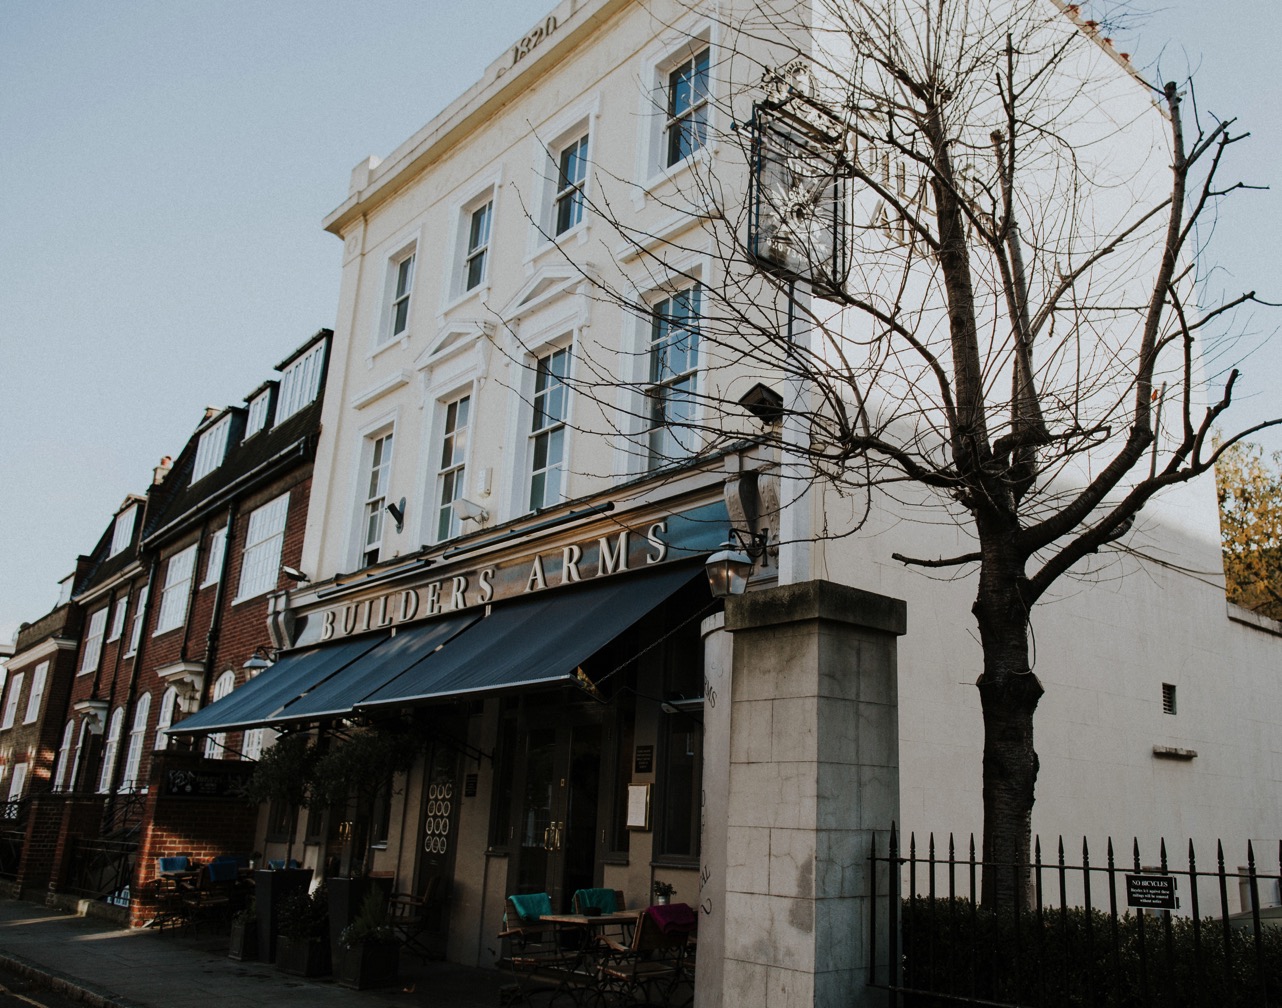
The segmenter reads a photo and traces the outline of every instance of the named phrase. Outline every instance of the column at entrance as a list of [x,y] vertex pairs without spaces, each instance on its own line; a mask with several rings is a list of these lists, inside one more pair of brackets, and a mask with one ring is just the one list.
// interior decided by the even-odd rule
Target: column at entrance
[[[905,602],[827,582],[814,581],[784,586],[727,600],[724,629],[733,636],[729,697],[718,696],[718,706],[729,702],[729,718],[708,718],[708,726],[728,729],[728,774],[722,851],[708,850],[706,861],[724,860],[724,893],[707,892],[725,903],[701,919],[698,1008],[760,1004],[789,1008],[868,1004],[869,857],[874,838],[885,851],[891,822],[899,816],[896,637],[906,632]],[[714,932],[708,945],[723,944],[724,952],[708,971],[720,973],[719,982],[704,983],[705,929]],[[722,838],[706,835],[710,847]]]

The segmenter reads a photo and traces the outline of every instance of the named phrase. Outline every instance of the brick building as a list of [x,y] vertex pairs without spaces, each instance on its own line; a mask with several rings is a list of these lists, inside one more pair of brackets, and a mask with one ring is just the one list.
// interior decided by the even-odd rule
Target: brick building
[[[257,815],[223,787],[241,772],[225,764],[256,757],[264,740],[259,730],[173,742],[164,729],[249,680],[258,671],[251,659],[268,653],[268,601],[277,590],[294,586],[281,568],[300,562],[331,332],[321,330],[278,366],[279,376],[256,387],[241,406],[207,410],[182,452],[162,460],[145,495],[126,497],[92,553],[79,559],[68,602],[22,632],[2,703],[15,714],[0,732],[0,752],[12,798],[19,799],[23,830],[23,848],[8,872],[17,891],[46,885],[52,894],[111,896],[124,905],[134,867],[143,882],[156,855],[181,851],[249,854]],[[190,798],[190,788],[161,786],[176,773],[186,782],[201,774],[219,794],[214,805]]]

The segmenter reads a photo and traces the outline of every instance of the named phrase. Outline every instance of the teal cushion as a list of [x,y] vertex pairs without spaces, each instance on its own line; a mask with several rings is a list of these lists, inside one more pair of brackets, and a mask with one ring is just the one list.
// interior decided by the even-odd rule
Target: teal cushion
[[553,912],[549,894],[543,893],[510,896],[510,900],[523,921],[536,921],[542,916]]

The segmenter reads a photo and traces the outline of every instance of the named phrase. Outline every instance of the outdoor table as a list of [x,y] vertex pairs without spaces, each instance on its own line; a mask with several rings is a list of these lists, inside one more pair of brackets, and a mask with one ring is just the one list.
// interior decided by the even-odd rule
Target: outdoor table
[[635,926],[641,914],[641,909],[627,909],[613,912],[592,915],[572,913],[544,914],[539,917],[539,924],[552,924],[559,932],[581,932],[584,939],[556,988],[557,992],[594,991],[596,984],[596,936],[608,928],[615,927],[629,930]]

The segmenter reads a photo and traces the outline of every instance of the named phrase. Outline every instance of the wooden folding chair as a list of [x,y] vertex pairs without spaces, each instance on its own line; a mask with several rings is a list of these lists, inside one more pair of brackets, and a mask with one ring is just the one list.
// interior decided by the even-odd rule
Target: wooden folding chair
[[582,933],[575,933],[580,941],[568,947],[565,942],[567,932],[559,926],[540,920],[539,913],[551,913],[553,905],[545,892],[516,898],[509,896],[506,901],[505,927],[498,937],[507,949],[502,962],[512,972],[515,984],[501,995],[501,1005],[533,1005],[532,994],[545,993],[551,998],[568,989],[567,980],[582,959]]
[[389,922],[396,932],[403,949],[423,961],[441,959],[443,954],[429,943],[432,936],[443,934],[443,917],[446,902],[442,894],[442,880],[437,876],[432,876],[428,880],[421,894],[393,893],[389,899]]
[[671,909],[685,908],[689,913],[685,920],[660,923],[653,914],[654,907],[642,911],[630,942],[625,944],[603,938],[598,948],[597,986],[600,1004],[619,1005],[639,1002],[668,1005],[677,1003],[677,998],[685,993],[681,988],[688,980],[685,959],[690,937],[697,921],[694,911],[685,904],[676,904]]

